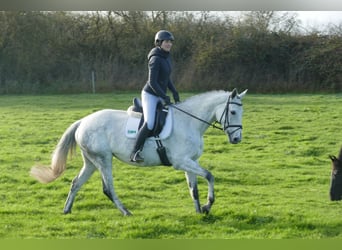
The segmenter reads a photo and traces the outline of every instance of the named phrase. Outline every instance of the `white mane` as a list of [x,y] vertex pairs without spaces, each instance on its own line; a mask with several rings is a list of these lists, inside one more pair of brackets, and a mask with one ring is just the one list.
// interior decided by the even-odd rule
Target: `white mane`
[[211,91],[201,94],[193,96],[188,98],[184,101],[178,104],[180,106],[178,107],[187,108],[193,108],[193,107],[198,105],[202,105],[206,103],[212,103],[214,99],[215,100],[219,102],[224,102],[228,97],[230,93],[222,90],[217,90],[219,91]]

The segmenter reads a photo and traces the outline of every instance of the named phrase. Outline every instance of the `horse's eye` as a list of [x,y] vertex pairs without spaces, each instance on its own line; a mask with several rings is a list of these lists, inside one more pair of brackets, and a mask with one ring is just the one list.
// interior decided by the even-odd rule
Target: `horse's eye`
[[236,115],[236,111],[231,111],[231,113],[230,111],[231,115]]

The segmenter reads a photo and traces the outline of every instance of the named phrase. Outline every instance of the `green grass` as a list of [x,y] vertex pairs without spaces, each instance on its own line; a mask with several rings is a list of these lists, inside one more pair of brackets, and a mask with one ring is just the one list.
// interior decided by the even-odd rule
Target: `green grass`
[[[184,173],[168,167],[140,168],[129,166],[115,160],[113,172],[116,190],[123,203],[133,213],[133,217],[124,217],[103,194],[100,176],[96,172],[79,192],[75,201],[72,214],[64,215],[62,211],[71,182],[82,166],[82,161],[79,148],[76,157],[68,161],[68,167],[63,176],[52,183],[44,185],[37,182],[29,176],[30,167],[37,164],[48,165],[53,150],[63,132],[74,121],[97,110],[106,108],[127,109],[136,93],[118,93],[112,94],[49,96],[0,96],[0,239],[42,238],[77,239],[127,239],[131,238],[154,239],[174,238],[199,239],[301,239],[342,238],[342,203],[329,201],[330,167],[329,154],[337,154],[342,143],[342,95],[257,95],[247,94],[244,100],[243,139],[239,145],[229,144],[223,132],[209,128],[205,135],[205,151],[200,160],[201,165],[210,170],[215,177],[216,201],[209,216],[196,214],[186,184]],[[207,183],[199,177],[199,188],[202,204],[206,200]],[[183,99],[191,94],[181,94]]]

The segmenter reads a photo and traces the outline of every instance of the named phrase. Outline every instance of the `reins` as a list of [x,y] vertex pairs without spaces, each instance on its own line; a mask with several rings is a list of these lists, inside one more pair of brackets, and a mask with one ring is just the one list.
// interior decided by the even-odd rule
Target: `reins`
[[180,108],[173,104],[170,104],[170,106],[188,115],[193,118],[198,120],[216,129],[222,130],[222,128],[221,127],[216,125],[216,123],[221,123],[224,115],[225,113],[225,120],[223,130],[225,130],[228,128],[232,127],[236,127],[237,128],[233,133],[237,130],[240,129],[242,129],[242,125],[231,125],[230,126],[228,117],[229,111],[229,106],[230,104],[234,104],[239,106],[243,106],[242,105],[241,103],[233,102],[230,101],[231,97],[229,96],[226,106],[222,114],[219,122],[215,121],[214,123],[209,123],[209,122],[198,117]]
[[188,115],[193,118],[198,120],[216,129],[222,130],[220,129],[223,129],[215,124],[216,122],[213,124],[206,121],[186,111],[182,109],[181,109],[173,104],[170,104],[170,106]]

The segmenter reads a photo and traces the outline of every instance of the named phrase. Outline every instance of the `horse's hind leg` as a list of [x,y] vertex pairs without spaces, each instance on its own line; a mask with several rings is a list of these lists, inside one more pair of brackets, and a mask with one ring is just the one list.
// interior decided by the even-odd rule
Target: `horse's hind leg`
[[73,179],[70,191],[69,192],[64,208],[64,214],[71,213],[72,206],[76,195],[76,194],[84,183],[89,179],[96,169],[94,165],[85,157],[83,156],[84,161],[84,165],[79,174]]
[[103,165],[104,167],[100,169],[100,170],[102,177],[103,191],[106,196],[112,201],[121,212],[123,215],[127,216],[131,215],[131,212],[125,208],[125,207],[120,201],[114,190],[114,187],[112,173],[112,168],[111,163],[109,167],[109,165]]
[[197,213],[201,213],[200,203],[199,198],[197,182],[197,176],[194,174],[189,172],[185,172],[185,174],[189,189],[191,197],[192,197],[195,207],[195,209]]

